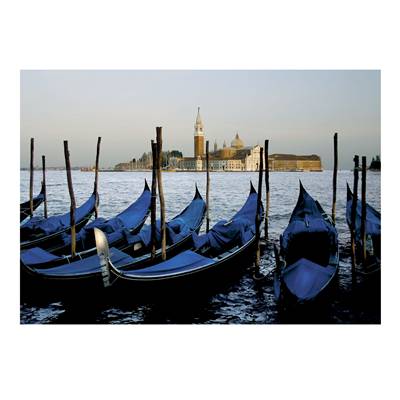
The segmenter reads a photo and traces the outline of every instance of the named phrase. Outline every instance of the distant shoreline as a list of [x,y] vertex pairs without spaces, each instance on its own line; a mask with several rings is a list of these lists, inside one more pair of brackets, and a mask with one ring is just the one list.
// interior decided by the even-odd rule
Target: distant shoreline
[[[100,169],[99,172],[108,172],[129,173],[152,172],[152,169],[134,170],[122,170],[104,169]],[[332,171],[332,169],[324,169],[326,170],[312,171],[295,171],[291,170],[285,171],[269,171],[272,173],[292,172],[297,173],[295,172],[302,173],[314,173]],[[164,170],[161,172],[176,173],[183,173],[187,172],[194,173],[205,173],[205,170],[200,171],[194,170]],[[225,171],[217,170],[219,171],[211,170],[210,169],[210,173],[238,173],[259,172],[257,171]],[[65,169],[57,168],[49,168],[48,171],[65,171]],[[339,169],[338,172],[345,172],[352,171],[351,169]],[[80,168],[75,168],[74,171],[86,172],[95,172],[93,171],[81,171]],[[368,172],[380,173],[382,171],[374,170],[368,170]],[[25,168],[21,168],[20,171],[29,171],[29,169]],[[41,169],[35,169],[35,171],[41,172]]]

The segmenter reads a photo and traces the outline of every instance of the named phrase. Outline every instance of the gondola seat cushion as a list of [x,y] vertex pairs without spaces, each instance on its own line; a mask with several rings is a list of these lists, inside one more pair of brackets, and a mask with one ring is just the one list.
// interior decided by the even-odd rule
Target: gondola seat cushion
[[248,241],[252,236],[252,232],[254,232],[254,224],[250,224],[246,218],[237,217],[229,221],[223,220],[219,222],[207,233],[202,235],[192,234],[192,238],[195,249],[210,248],[212,254],[216,255],[229,249],[238,244],[242,245]]
[[148,267],[141,269],[134,270],[125,272],[127,275],[140,276],[168,275],[169,274],[190,272],[191,270],[202,267],[212,262],[212,259],[203,256],[197,253],[190,250],[187,250],[170,259]]
[[326,285],[332,278],[335,273],[335,268],[332,266],[322,266],[302,257],[292,265],[288,265],[283,272],[283,280],[289,291],[299,299],[305,301],[314,298]]
[[33,248],[22,251],[20,257],[21,257],[21,261],[26,265],[31,265],[31,266],[48,262],[61,259],[63,257],[59,257],[38,247]]
[[[36,272],[44,275],[49,277],[53,277],[82,276],[86,274],[101,273],[100,263],[100,259],[97,254],[81,260],[78,260],[69,264],[66,264],[48,269],[43,270],[37,269]],[[131,263],[135,260],[127,254],[117,249],[112,247],[110,250],[110,259],[113,264],[118,267],[127,264]]]

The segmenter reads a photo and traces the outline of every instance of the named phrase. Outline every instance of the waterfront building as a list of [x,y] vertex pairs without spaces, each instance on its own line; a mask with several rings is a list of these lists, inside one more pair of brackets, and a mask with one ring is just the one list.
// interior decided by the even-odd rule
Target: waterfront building
[[[237,132],[228,147],[225,140],[220,150],[215,139],[213,149],[209,154],[210,171],[258,171],[259,165],[260,145],[246,146]],[[198,108],[194,128],[194,152],[193,157],[183,157],[181,152],[177,150],[163,152],[162,159],[162,168],[166,170],[204,171],[206,167],[205,152],[205,134],[204,125],[200,113],[200,108]],[[322,171],[321,158],[317,155],[270,154],[269,157],[269,164],[268,166],[270,171]],[[152,169],[152,154],[149,152],[143,154],[138,160],[134,159],[130,162],[117,164],[115,170],[125,170],[148,169]]]
[[[210,171],[257,171],[259,163],[260,145],[250,146],[245,146],[244,142],[237,132],[228,148],[225,140],[222,148],[218,150],[217,141],[214,142],[214,150],[209,152]],[[272,171],[322,171],[321,160],[319,156],[315,155],[273,154],[269,156],[269,169]],[[179,160],[177,164],[179,169],[191,171],[203,171],[206,167],[205,163],[204,144],[205,136],[204,125],[200,115],[200,109],[199,107],[194,127],[194,157],[184,157]]]

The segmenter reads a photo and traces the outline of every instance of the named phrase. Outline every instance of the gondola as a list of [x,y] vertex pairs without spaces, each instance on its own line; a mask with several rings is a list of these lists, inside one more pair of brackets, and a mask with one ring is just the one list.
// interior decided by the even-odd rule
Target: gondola
[[[20,222],[21,222],[30,216],[30,201],[26,201],[26,202],[20,204]],[[43,181],[40,193],[35,197],[33,199],[33,211],[37,209],[43,202],[45,197],[44,195],[45,191],[45,187]]]
[[[200,282],[211,283],[210,274],[221,274],[226,277],[225,273],[230,276],[246,263],[239,262],[239,258],[247,255],[255,241],[255,224],[257,209],[257,193],[251,183],[250,193],[243,207],[228,221],[224,220],[219,222],[207,233],[200,235],[192,234],[192,247],[167,260],[156,263],[150,266],[143,266],[125,255],[124,260],[113,261],[113,249],[109,250],[106,237],[100,230],[95,230],[96,242],[103,273],[103,281],[105,287],[110,286],[113,282],[124,285],[134,284],[138,287],[150,284],[175,284],[189,281],[193,284]],[[260,205],[261,218],[263,213],[262,205]]]
[[293,304],[302,304],[314,301],[329,287],[337,273],[339,264],[338,241],[337,231],[330,217],[324,211],[318,202],[313,199],[306,191],[300,181],[300,191],[297,203],[290,218],[288,226],[280,237],[280,254],[278,254],[277,266],[274,276],[274,288],[276,299],[286,305]]
[[[99,256],[96,254],[87,258],[51,268],[38,268],[25,264],[21,259],[21,270],[26,280],[30,282],[37,281],[42,283],[47,282],[53,284],[57,282],[62,284],[68,281],[74,281],[79,284],[82,283],[84,287],[92,282],[96,287],[99,282],[101,288],[101,270]],[[196,192],[194,197],[190,204],[178,215],[173,218],[166,224],[167,230],[167,246],[166,251],[168,256],[178,253],[183,249],[187,247],[191,242],[192,233],[199,231],[203,221],[206,207],[203,199],[196,186]],[[150,262],[151,230],[150,225],[145,225],[138,234],[132,235],[129,234],[125,235],[126,243],[125,252],[114,247],[110,249],[110,256],[113,262],[118,265],[122,264],[126,264],[135,260],[138,262]],[[156,234],[157,246],[160,247],[160,224],[157,220],[157,229]],[[159,249],[156,254],[155,263],[161,256],[161,252]]]
[[127,247],[129,244],[126,239],[126,235],[136,234],[142,227],[150,212],[151,194],[147,181],[145,179],[145,186],[142,193],[136,201],[123,211],[116,216],[110,219],[98,218],[86,225],[76,236],[76,250],[77,254],[73,257],[70,253],[71,247],[71,236],[66,234],[60,237],[60,241],[54,241],[53,245],[47,251],[39,247],[35,247],[21,251],[21,262],[25,265],[36,268],[50,268],[72,262],[81,259],[86,258],[96,253],[96,248],[93,230],[96,227],[105,232],[109,241],[113,247],[120,248]]
[[[366,243],[367,257],[365,266],[361,266],[362,249],[361,230],[361,219],[362,207],[361,200],[358,198],[356,209],[355,232],[356,256],[357,272],[363,275],[367,275],[374,274],[380,270],[381,262],[381,214],[367,203],[366,206],[366,222],[365,226],[366,238]],[[346,220],[350,230],[351,230],[351,211],[353,200],[353,195],[348,183],[347,186]]]
[[[52,216],[48,218],[33,217],[20,227],[20,246],[21,250],[36,247],[40,247],[44,249],[52,247],[55,243],[59,243],[63,235],[67,234],[70,230],[70,213]],[[76,232],[78,232],[89,220],[94,212],[96,203],[96,195],[94,191],[87,201],[75,210],[75,220]]]

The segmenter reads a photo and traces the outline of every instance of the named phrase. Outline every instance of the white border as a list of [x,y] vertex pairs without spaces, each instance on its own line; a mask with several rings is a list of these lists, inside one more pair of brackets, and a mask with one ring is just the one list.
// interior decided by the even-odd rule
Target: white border
[[[396,359],[399,354],[398,305],[398,258],[396,252],[394,221],[398,219],[397,171],[399,122],[399,64],[397,58],[398,14],[390,2],[350,1],[320,2],[316,1],[288,2],[234,1],[170,2],[86,1],[64,1],[9,2],[2,14],[1,35],[3,44],[1,81],[2,139],[1,171],[3,188],[8,188],[11,198],[4,202],[6,190],[1,195],[2,225],[3,283],[1,291],[2,348],[1,353],[2,398],[59,399],[84,398],[184,398],[199,399],[216,398],[295,397],[299,399],[356,397],[366,399],[398,396]],[[382,326],[130,326],[126,327],[90,326],[19,326],[18,269],[18,232],[8,233],[17,216],[19,169],[19,70],[30,68],[98,68],[189,68],[344,69],[355,68],[382,69],[382,95],[383,223],[384,235]]]

